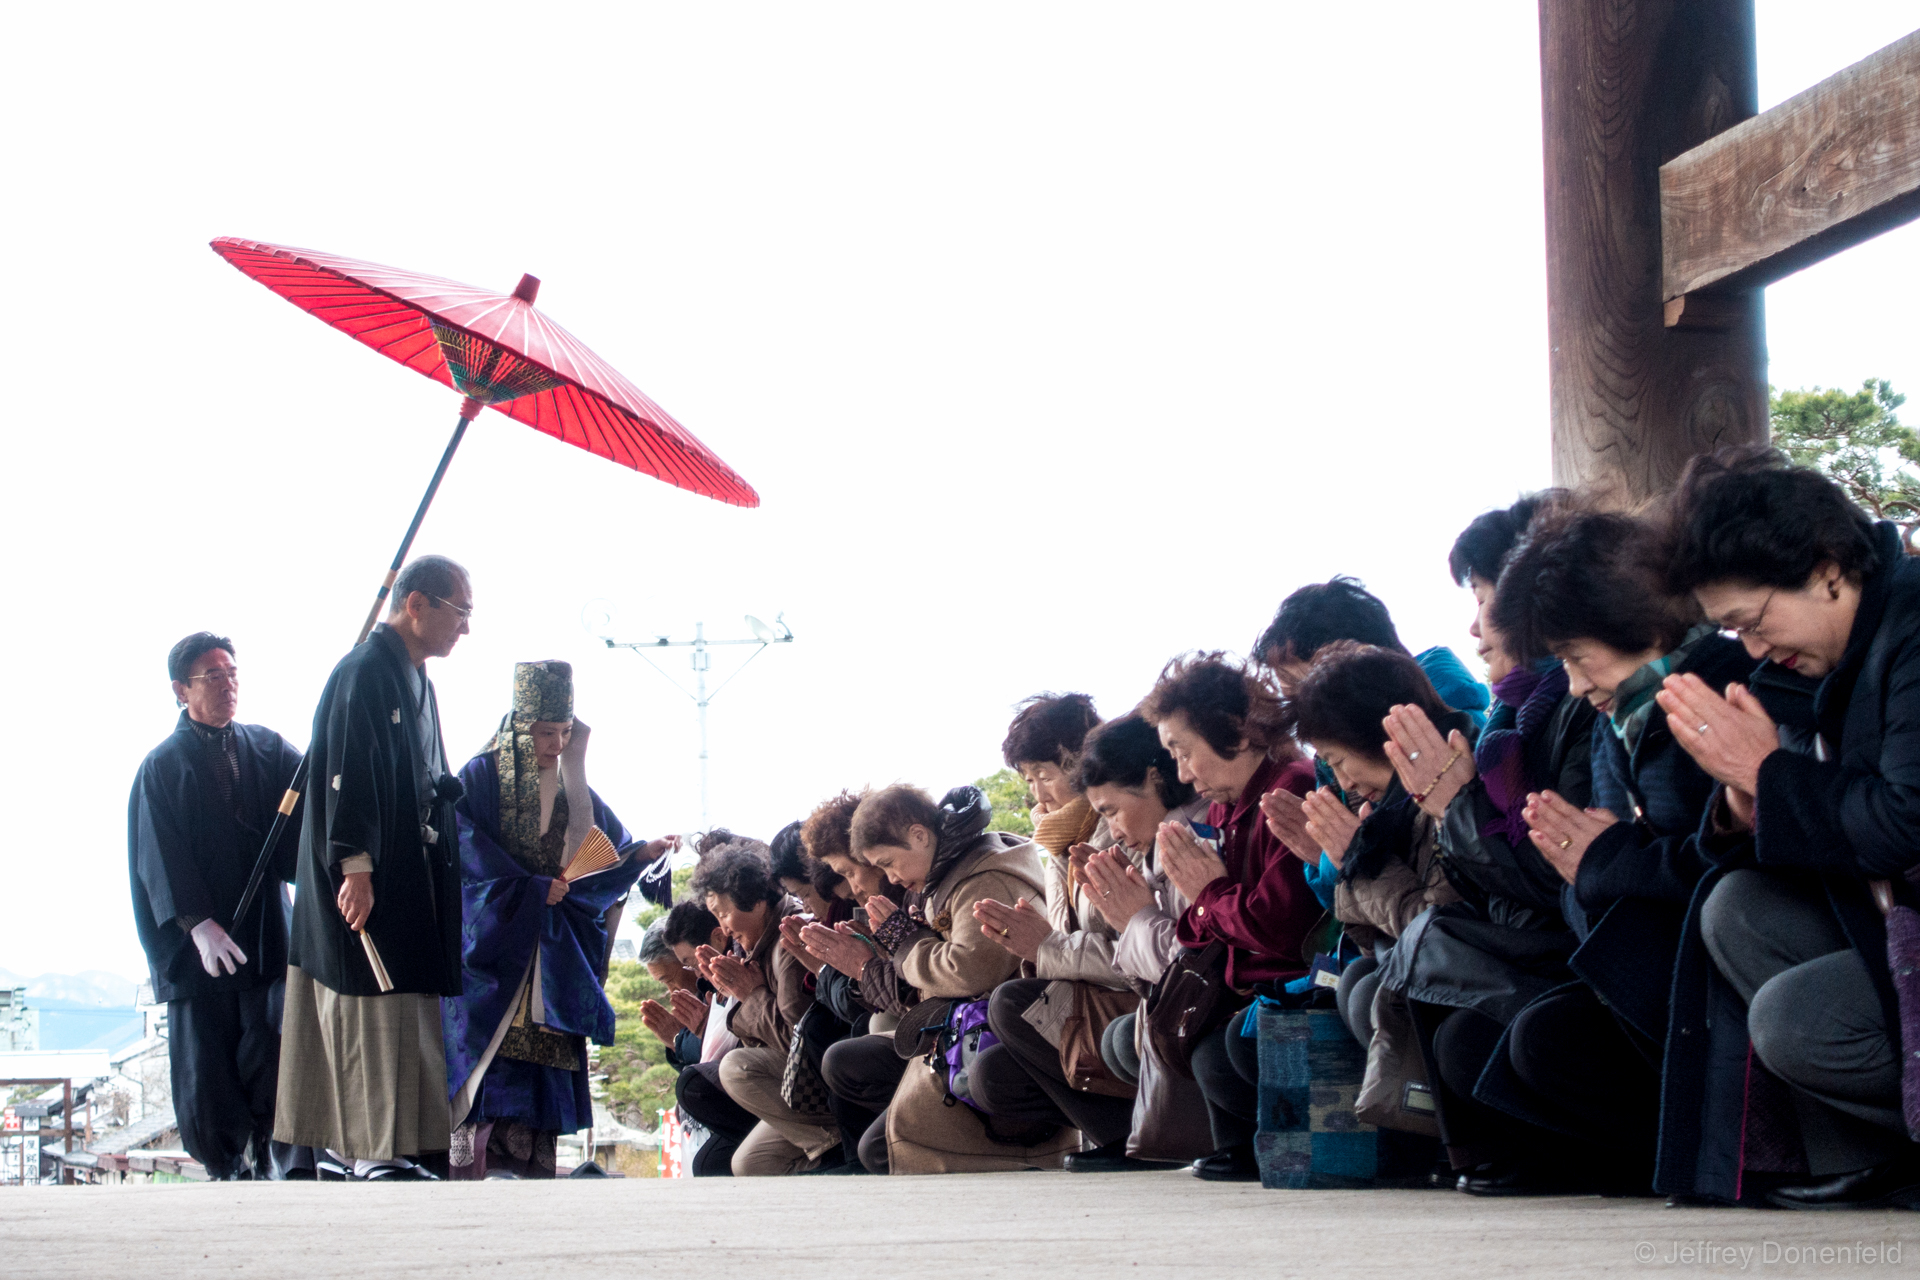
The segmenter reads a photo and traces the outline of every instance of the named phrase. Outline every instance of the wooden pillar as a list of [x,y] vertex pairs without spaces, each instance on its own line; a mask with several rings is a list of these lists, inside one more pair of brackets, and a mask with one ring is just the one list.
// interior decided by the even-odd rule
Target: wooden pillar
[[1619,502],[1634,502],[1670,487],[1689,457],[1722,444],[1765,440],[1767,423],[1763,296],[1759,288],[1732,290],[1693,304],[1672,328],[1666,322],[1662,288],[1659,165],[1758,112],[1752,0],[1540,0],[1553,462],[1555,484],[1601,487]]

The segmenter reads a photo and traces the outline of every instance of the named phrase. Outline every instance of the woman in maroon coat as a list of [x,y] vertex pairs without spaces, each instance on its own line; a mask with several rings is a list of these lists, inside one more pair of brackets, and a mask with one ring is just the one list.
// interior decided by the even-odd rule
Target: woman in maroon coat
[[[1207,823],[1218,831],[1218,848],[1188,827],[1170,822],[1160,827],[1158,847],[1166,875],[1191,904],[1178,922],[1178,940],[1194,950],[1216,941],[1227,944],[1226,981],[1243,1003],[1257,984],[1280,983],[1307,972],[1301,946],[1324,910],[1306,884],[1302,862],[1271,832],[1262,814],[1260,798],[1278,789],[1301,795],[1313,787],[1314,769],[1286,734],[1279,694],[1268,675],[1217,652],[1180,657],[1166,667],[1141,708],[1176,763],[1181,781],[1189,782],[1211,802]],[[1194,1174],[1208,1180],[1251,1181],[1259,1177],[1253,1151],[1257,1111],[1255,1042],[1241,1036],[1241,1012],[1197,1042],[1190,1062],[1207,1102],[1216,1153],[1194,1163]]]

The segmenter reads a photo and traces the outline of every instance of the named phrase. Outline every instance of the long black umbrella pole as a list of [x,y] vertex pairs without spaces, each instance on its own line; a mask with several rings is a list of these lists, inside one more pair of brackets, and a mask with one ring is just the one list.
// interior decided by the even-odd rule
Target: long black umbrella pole
[[[470,398],[463,405],[459,420],[356,639],[355,646],[365,641],[378,618],[381,607],[388,597],[441,483],[468,427],[483,406]],[[283,797],[232,919],[235,925],[245,918],[263,883],[274,852],[304,790],[309,771],[310,756],[302,759]]]

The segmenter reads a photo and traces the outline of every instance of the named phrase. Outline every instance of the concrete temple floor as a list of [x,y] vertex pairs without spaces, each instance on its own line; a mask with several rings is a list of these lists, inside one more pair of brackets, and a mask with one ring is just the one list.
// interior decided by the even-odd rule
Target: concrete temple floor
[[669,1277],[675,1280],[786,1280],[791,1277],[1137,1277],[1427,1279],[1682,1273],[1690,1275],[1877,1275],[1920,1269],[1920,1215],[1895,1212],[1803,1213],[1664,1208],[1661,1201],[1580,1198],[1479,1201],[1450,1191],[1285,1192],[1203,1183],[1176,1172],[1093,1176],[1041,1173],[933,1177],[493,1182],[455,1185],[255,1184],[0,1189],[0,1276],[15,1280],[44,1277],[293,1277],[530,1276]]

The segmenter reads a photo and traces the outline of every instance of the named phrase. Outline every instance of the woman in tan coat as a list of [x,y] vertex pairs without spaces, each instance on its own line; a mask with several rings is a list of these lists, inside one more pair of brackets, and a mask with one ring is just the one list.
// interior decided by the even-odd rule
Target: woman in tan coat
[[988,937],[972,906],[985,897],[1010,902],[1042,894],[1043,880],[1037,846],[1012,834],[987,831],[992,809],[978,787],[954,788],[938,804],[917,788],[896,784],[866,798],[855,813],[851,833],[851,852],[909,891],[903,908],[879,896],[867,900],[876,945],[890,956],[900,977],[921,999],[901,1025],[908,1065],[886,1113],[889,1173],[971,1172],[1056,1167],[1079,1139],[1073,1129],[997,1140],[982,1115],[963,1105],[948,1106],[946,1073],[924,1060],[931,1043],[913,1034],[919,1025],[941,1026],[928,1002],[979,1000],[1018,971],[1018,959]]
[[691,885],[735,944],[727,955],[704,946],[695,954],[699,971],[719,992],[736,1000],[726,1025],[741,1044],[720,1060],[719,1079],[728,1096],[759,1120],[731,1157],[733,1176],[790,1174],[817,1165],[824,1154],[838,1149],[840,1134],[829,1116],[802,1116],[784,1100],[780,1091],[793,1030],[814,1000],[805,967],[780,941],[780,921],[795,908],[772,871],[766,845],[754,840],[736,839],[704,853]]
[[1100,1058],[1099,1038],[1110,1021],[1136,1009],[1140,999],[1113,963],[1117,928],[1087,891],[1085,870],[1089,856],[1114,842],[1078,778],[1083,750],[1099,730],[1091,700],[1082,694],[1041,695],[1024,703],[1010,726],[1002,753],[1048,808],[1034,836],[1047,852],[1047,895],[1042,910],[1028,900],[982,899],[972,908],[991,936],[1022,962],[1021,975],[995,988],[987,1019],[999,1043],[979,1054],[968,1077],[974,1097],[1000,1123],[1080,1129],[1084,1141],[1106,1154],[1105,1169],[1158,1167],[1126,1159],[1124,1149],[1133,1113],[1134,1085],[1110,1072]]

